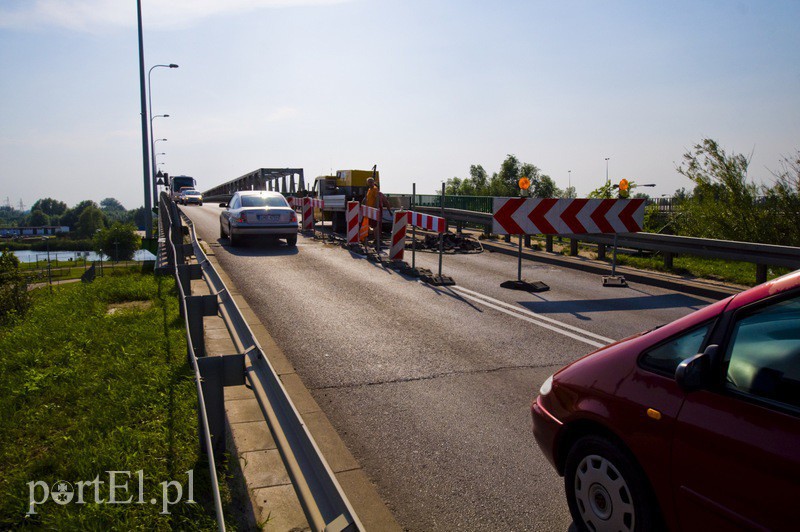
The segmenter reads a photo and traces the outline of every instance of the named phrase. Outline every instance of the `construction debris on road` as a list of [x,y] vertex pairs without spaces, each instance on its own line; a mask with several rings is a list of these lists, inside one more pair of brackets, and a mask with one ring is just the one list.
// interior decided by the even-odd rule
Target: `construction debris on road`
[[[443,251],[450,254],[461,253],[479,253],[483,252],[483,246],[478,240],[471,236],[458,233],[447,232],[443,234]],[[435,234],[424,235],[422,239],[417,238],[416,243],[416,250],[423,251],[439,252],[439,235]],[[406,244],[406,249],[411,249],[413,244],[410,240],[410,234]]]

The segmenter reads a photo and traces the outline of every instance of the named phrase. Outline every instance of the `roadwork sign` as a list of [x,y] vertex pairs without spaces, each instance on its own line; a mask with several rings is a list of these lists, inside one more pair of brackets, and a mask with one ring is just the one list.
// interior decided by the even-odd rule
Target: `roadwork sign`
[[630,233],[642,231],[645,203],[645,199],[565,199],[543,198],[493,198],[493,233],[521,235],[544,234],[557,235],[599,233]]

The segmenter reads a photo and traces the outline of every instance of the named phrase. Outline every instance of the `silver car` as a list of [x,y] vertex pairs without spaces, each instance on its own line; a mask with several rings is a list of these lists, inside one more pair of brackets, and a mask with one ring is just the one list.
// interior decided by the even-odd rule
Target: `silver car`
[[202,206],[203,204],[203,198],[202,193],[194,189],[186,189],[181,192],[179,202],[184,205],[188,205],[193,203]]
[[228,237],[231,246],[238,245],[242,237],[250,235],[269,236],[277,238],[285,238],[289,246],[296,246],[298,231],[298,217],[281,193],[270,191],[239,191],[234,194],[228,203],[221,203],[219,207],[226,207],[220,216],[220,238]]

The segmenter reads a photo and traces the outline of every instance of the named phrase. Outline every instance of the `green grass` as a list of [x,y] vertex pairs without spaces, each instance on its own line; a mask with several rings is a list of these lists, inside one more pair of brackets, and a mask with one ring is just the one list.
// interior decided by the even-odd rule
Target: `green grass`
[[[129,273],[124,276],[105,276],[90,284],[77,283],[55,287],[51,296],[47,289],[34,292],[34,305],[26,317],[0,330],[0,529],[23,527],[68,530],[129,530],[216,529],[207,463],[199,452],[195,384],[186,356],[185,332],[171,278]],[[101,498],[108,499],[108,471],[131,471],[131,478],[118,477],[118,484],[128,482],[128,492],[117,491],[117,500],[135,499],[132,504],[96,504],[92,486],[86,489],[87,504],[57,504],[51,500],[36,507],[36,514],[26,515],[29,508],[29,482],[41,480],[51,486],[60,479],[72,483],[94,480],[98,475],[105,483],[100,490]],[[161,514],[162,482],[176,480],[188,491],[187,474],[193,469],[195,504],[178,503],[170,508],[171,514]],[[145,302],[146,307],[125,307],[110,315],[108,305],[133,301]],[[139,483],[135,471],[144,471],[144,504],[137,504]]]
[[[725,282],[733,283],[745,286],[756,286],[756,265],[751,263],[685,256],[678,256],[673,259],[673,269],[665,268],[663,257],[659,255],[647,256],[639,255],[617,254],[617,264],[647,270],[660,271]],[[770,268],[767,276],[769,280],[792,271],[785,268]],[[607,259],[611,260],[611,253],[607,249]]]

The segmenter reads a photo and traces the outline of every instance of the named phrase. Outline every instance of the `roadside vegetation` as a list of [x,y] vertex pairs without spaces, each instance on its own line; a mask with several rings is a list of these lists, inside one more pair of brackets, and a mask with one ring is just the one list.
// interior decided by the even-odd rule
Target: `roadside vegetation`
[[[678,189],[670,200],[669,209],[660,209],[654,204],[645,208],[644,232],[800,247],[800,150],[782,160],[778,169],[769,171],[770,175],[757,184],[748,174],[750,159],[743,154],[727,153],[714,139],[704,139],[685,154],[676,171],[687,179],[692,190]],[[446,194],[465,196],[518,196],[524,193],[519,189],[519,180],[527,176],[531,186],[523,195],[535,197],[574,197],[574,189],[560,190],[552,179],[530,163],[522,163],[513,155],[508,155],[498,171],[489,176],[481,165],[471,165],[468,178],[451,178],[445,183]],[[660,255],[618,255],[618,262],[638,268],[656,270],[747,285],[754,285],[756,268],[754,264],[676,255],[671,269],[666,268]],[[613,182],[605,183],[588,195],[594,198],[631,197],[650,199],[632,179],[623,191]],[[785,268],[771,268],[768,277],[774,277],[786,272]]]
[[[207,464],[199,451],[194,376],[186,360],[185,330],[179,311],[172,278],[130,272],[125,275],[101,277],[91,284],[75,283],[33,292],[28,313],[8,313],[0,329],[0,423],[0,529],[26,527],[51,529],[134,530],[216,529]],[[99,498],[109,501],[109,471],[131,472],[117,478],[117,486],[127,483],[127,491],[117,490],[116,501],[134,498],[131,504],[96,503],[95,487],[86,487],[83,503],[57,504],[52,498],[35,507],[35,513],[30,513],[30,482],[42,481],[34,496],[42,501],[44,483],[55,491],[57,481],[67,481],[77,497],[77,482],[100,479]],[[163,513],[163,493],[165,481],[178,481],[183,487],[183,499]],[[194,504],[188,504],[188,471],[192,471]],[[143,491],[140,502],[138,471],[143,471]]]

